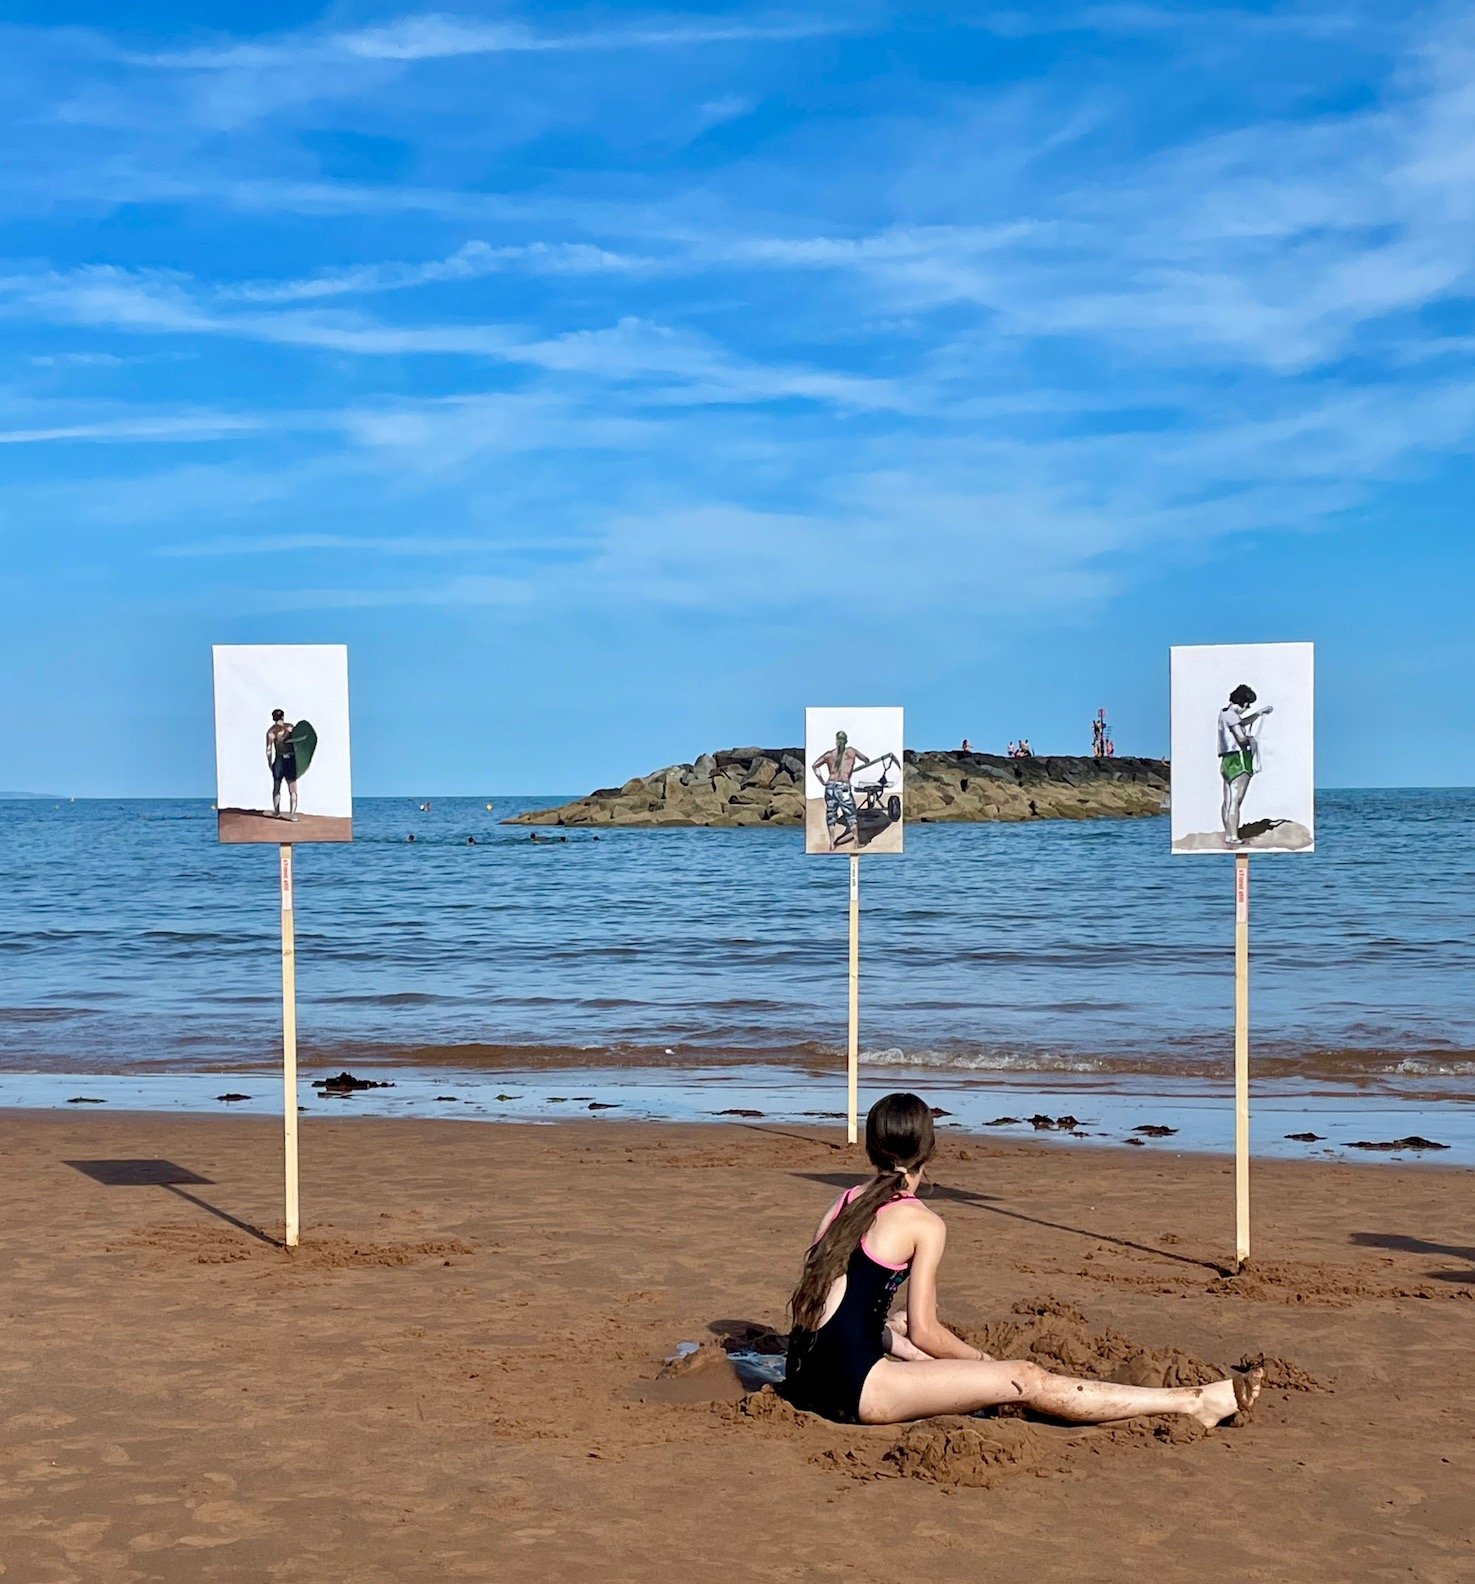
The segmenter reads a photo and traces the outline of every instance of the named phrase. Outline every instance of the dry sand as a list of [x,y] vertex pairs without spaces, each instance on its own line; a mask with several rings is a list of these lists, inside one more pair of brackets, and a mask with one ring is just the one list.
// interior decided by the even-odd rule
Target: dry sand
[[858,851],[865,854],[895,854],[903,851],[904,821],[879,825],[879,816],[872,814],[864,828],[868,835],[863,835],[858,844],[847,841],[833,848],[826,818],[825,801],[820,799],[806,799],[806,851],[811,854],[828,855],[843,855]]
[[313,842],[349,842],[352,838],[352,818],[302,813],[294,820],[264,812],[227,807],[218,810],[218,839],[224,843],[262,843],[291,844]]
[[[278,1128],[250,1118],[0,1115],[5,1347],[0,1356],[0,1569],[6,1584],[521,1580],[989,1580],[1235,1580],[1466,1580],[1475,1575],[1475,1527],[1468,1495],[1469,1413],[1475,1371],[1475,1228],[1470,1171],[1282,1163],[1257,1167],[1258,1272],[1228,1280],[1214,1269],[1233,1221],[1230,1168],[1217,1159],[945,1140],[934,1202],[949,1222],[944,1315],[994,1346],[1138,1379],[1195,1379],[1206,1365],[1267,1354],[1273,1382],[1248,1426],[1207,1433],[1176,1421],[1089,1431],[1008,1419],[954,1419],[907,1429],[846,1428],[799,1416],[770,1394],[740,1395],[720,1341],[780,1325],[798,1254],[820,1210],[860,1164],[830,1133],[763,1123],[687,1129],[594,1120],[551,1127],[342,1119],[312,1122],[304,1133],[304,1247],[290,1255],[264,1238],[280,1230]],[[710,1343],[693,1364],[657,1378],[680,1341]]]

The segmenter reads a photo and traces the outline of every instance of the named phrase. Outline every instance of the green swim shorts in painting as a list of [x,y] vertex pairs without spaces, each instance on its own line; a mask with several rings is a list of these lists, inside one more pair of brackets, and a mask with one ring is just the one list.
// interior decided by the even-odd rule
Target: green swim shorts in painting
[[1221,773],[1225,781],[1232,781],[1242,776],[1248,776],[1254,774],[1253,755],[1252,750],[1239,750],[1221,756]]

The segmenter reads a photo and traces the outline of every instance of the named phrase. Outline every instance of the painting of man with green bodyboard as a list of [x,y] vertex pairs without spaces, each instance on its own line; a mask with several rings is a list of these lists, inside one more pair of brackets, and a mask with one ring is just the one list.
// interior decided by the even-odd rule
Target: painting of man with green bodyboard
[[332,645],[272,646],[220,646],[215,650],[218,836],[225,842],[347,841],[351,839],[351,795],[349,783],[346,649]]
[[277,708],[272,711],[272,720],[266,734],[266,759],[272,778],[272,806],[274,816],[281,817],[280,799],[282,786],[286,783],[289,793],[289,812],[286,817],[295,823],[298,819],[298,778],[309,769],[317,743],[317,733],[308,721],[288,722],[284,710]]

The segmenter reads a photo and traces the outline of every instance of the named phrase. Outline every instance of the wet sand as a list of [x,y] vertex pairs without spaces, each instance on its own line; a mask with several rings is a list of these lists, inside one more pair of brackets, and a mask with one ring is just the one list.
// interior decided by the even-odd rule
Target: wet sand
[[[1466,1473],[1475,1299],[1475,1213],[1469,1170],[1265,1161],[1256,1170],[1257,1267],[1240,1279],[1219,1272],[1234,1209],[1228,1163],[1207,1157],[945,1138],[934,1203],[950,1224],[943,1313],[966,1332],[1034,1356],[1142,1379],[1191,1379],[1206,1366],[1266,1354],[1273,1381],[1249,1425],[1210,1433],[1169,1421],[1089,1431],[1009,1419],[941,1421],[920,1429],[839,1427],[797,1415],[769,1393],[743,1394],[722,1350],[780,1325],[798,1254],[825,1202],[860,1166],[831,1130],[759,1121],[686,1128],[596,1120],[544,1126],[312,1118],[303,1135],[304,1247],[280,1250],[279,1128],[264,1119],[86,1111],[0,1115],[6,1342],[0,1361],[0,1559],[5,1579],[123,1584],[211,1581],[631,1580],[764,1579],[1117,1580],[1146,1565],[1159,1580],[1466,1579],[1475,1567]],[[708,1344],[684,1369],[659,1377],[681,1341]]]

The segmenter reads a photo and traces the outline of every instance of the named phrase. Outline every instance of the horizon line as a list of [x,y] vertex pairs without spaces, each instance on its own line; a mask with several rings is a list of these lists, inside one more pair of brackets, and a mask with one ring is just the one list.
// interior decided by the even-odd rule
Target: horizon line
[[[137,802],[141,803],[214,801],[214,794],[65,794],[10,791],[0,793],[0,802]],[[367,793],[355,795],[355,802],[484,799],[539,800],[545,798],[558,798],[564,801],[589,797],[590,792],[550,793],[479,791],[453,791],[422,793]],[[1396,791],[1475,791],[1475,783],[1444,783],[1398,784],[1316,785],[1315,792]],[[1039,755],[1035,757],[1067,757]]]

